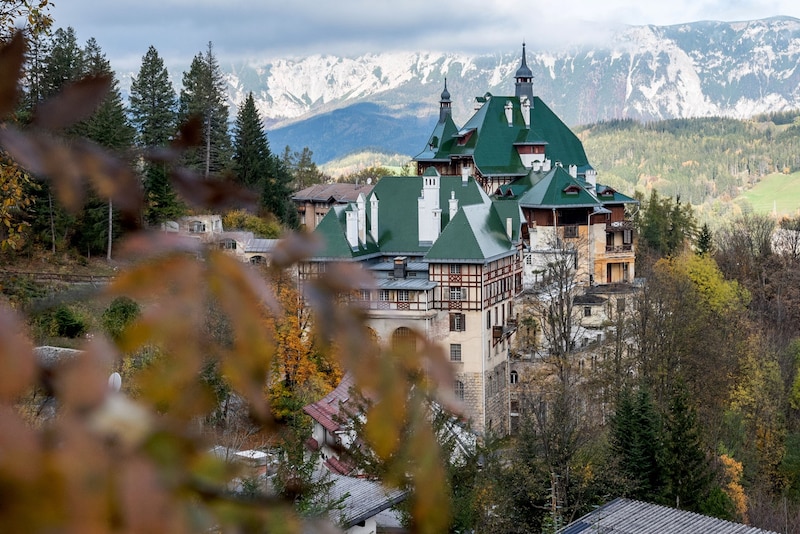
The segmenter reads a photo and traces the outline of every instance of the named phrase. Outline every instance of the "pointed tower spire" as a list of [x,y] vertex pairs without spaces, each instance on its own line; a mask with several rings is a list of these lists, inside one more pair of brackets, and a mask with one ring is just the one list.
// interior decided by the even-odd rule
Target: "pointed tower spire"
[[447,88],[447,80],[445,76],[444,83],[444,89],[441,94],[440,101],[440,115],[439,120],[440,122],[444,121],[446,117],[451,115],[451,105],[450,94]]
[[533,74],[531,70],[527,65],[526,60],[526,46],[523,41],[521,65],[517,70],[515,76],[516,83],[515,84],[515,96],[518,97],[526,96],[531,104],[533,101],[533,93],[532,86]]

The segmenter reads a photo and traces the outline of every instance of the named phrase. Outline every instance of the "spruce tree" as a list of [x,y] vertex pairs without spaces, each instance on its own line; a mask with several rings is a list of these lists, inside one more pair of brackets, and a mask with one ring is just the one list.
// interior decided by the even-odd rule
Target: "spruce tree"
[[252,92],[250,92],[239,110],[234,128],[234,143],[233,170],[238,182],[246,187],[253,188],[266,179],[270,164],[271,155],[266,134],[264,133],[259,115],[256,108]]
[[[31,83],[36,82],[36,86],[31,85],[28,89],[28,103],[33,109],[38,102],[59,93],[68,84],[78,80],[82,76],[83,60],[83,53],[77,42],[76,34],[73,28],[69,27],[65,29],[59,28],[54,32],[51,39],[37,44],[41,55],[37,60],[36,68],[32,73]],[[50,181],[39,181],[32,191],[35,206],[31,222],[31,231],[38,241],[46,243],[52,252],[68,244],[75,232],[75,215],[66,211],[56,200],[56,195],[51,186]]]
[[622,391],[618,400],[615,412],[611,419],[611,449],[615,456],[619,474],[623,479],[627,496],[651,502],[660,502],[663,492],[663,476],[661,464],[663,444],[660,419],[648,391],[641,387],[635,395],[627,388]]
[[686,388],[679,384],[670,404],[669,411],[665,419],[665,438],[663,462],[666,483],[665,494],[666,503],[677,508],[700,512],[700,508],[709,492],[711,477],[707,459],[701,443],[697,426],[695,409],[690,405]]
[[[109,75],[113,77],[110,89],[98,108],[88,119],[76,125],[75,132],[110,150],[121,153],[129,150],[133,144],[134,130],[128,120],[117,81],[109,62],[94,38],[90,38],[83,49],[83,76],[92,76]],[[105,243],[107,259],[111,259],[113,237],[120,234],[119,222],[113,211],[113,206],[110,200],[100,197],[92,191],[87,200],[79,230],[80,250],[86,250],[89,254],[101,249]]]
[[698,236],[696,249],[698,254],[703,255],[710,254],[713,250],[713,239],[711,231],[707,223],[704,223],[701,228]]
[[210,41],[206,53],[200,53],[195,56],[188,71],[183,74],[183,87],[180,93],[179,104],[179,120],[182,124],[192,117],[198,117],[201,122],[203,143],[202,147],[194,147],[187,151],[185,163],[188,167],[200,172],[206,177],[224,172],[230,168],[232,151],[230,136],[228,130],[228,110],[224,79],[213,51]]
[[[168,72],[155,47],[150,46],[142,61],[138,75],[132,79],[130,95],[130,108],[131,120],[136,130],[136,144],[142,148],[163,146],[175,135],[177,120],[177,97],[170,81]],[[185,210],[170,184],[166,164],[147,161],[143,166],[145,197],[146,195],[145,216],[149,224],[156,225],[181,216]]]

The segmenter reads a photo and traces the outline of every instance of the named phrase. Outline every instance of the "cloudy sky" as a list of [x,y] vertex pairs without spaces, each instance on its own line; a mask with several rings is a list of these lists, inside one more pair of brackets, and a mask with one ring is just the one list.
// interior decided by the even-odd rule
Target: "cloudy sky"
[[312,54],[354,55],[392,50],[424,50],[466,52],[508,51],[526,41],[535,49],[547,49],[573,39],[602,38],[606,27],[622,24],[634,25],[645,24],[668,25],[701,20],[740,21],[782,15],[800,18],[800,3],[796,0],[672,0],[668,2],[636,0],[396,0],[389,2],[378,0],[110,0],[59,0],[52,10],[56,27],[73,26],[81,43],[94,36],[116,70],[136,70],[149,45],[155,46],[168,65],[188,66],[193,56],[206,48],[210,40],[221,62],[300,57]]

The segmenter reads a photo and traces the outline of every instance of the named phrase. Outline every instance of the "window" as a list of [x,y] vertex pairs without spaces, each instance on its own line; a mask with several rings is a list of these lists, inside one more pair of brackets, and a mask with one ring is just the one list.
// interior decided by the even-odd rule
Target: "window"
[[397,293],[397,301],[400,302],[408,302],[409,300],[409,291],[407,290],[398,290]]
[[226,239],[219,242],[219,247],[220,249],[229,250],[236,250],[237,246],[237,244],[235,240],[231,239]]
[[585,316],[583,317],[589,317],[592,315],[592,311],[590,306],[585,306],[583,311],[584,311],[583,315]]
[[365,301],[371,300],[370,299],[370,291],[368,290],[364,289],[360,290],[360,300]]
[[510,374],[510,376],[509,380],[510,384],[517,384],[519,380],[519,376],[517,371],[516,370],[512,370]]
[[465,318],[464,314],[458,313],[454,313],[449,315],[450,323],[450,331],[465,331]]
[[379,297],[380,301],[389,301],[390,297],[389,292],[389,290],[384,289],[380,289]]
[[532,255],[531,254],[527,254],[526,256],[525,254],[525,264],[531,266],[533,263],[532,259],[533,259]]
[[571,225],[567,226],[564,226],[564,237],[567,238],[577,238],[578,236],[578,226],[576,225]]
[[632,243],[632,230],[628,229],[623,231],[623,244],[624,244],[628,245]]
[[450,274],[461,274],[461,265],[459,264],[450,264],[450,271],[449,269]]
[[465,300],[465,294],[466,292],[464,288],[460,287],[450,287],[450,301],[458,301]]
[[462,360],[461,348],[461,344],[450,344],[450,360],[456,362],[461,362]]
[[456,380],[454,383],[454,391],[455,395],[458,400],[463,401],[464,399],[464,391],[465,389],[464,384],[462,381]]
[[492,326],[491,321],[491,310],[488,310],[486,313],[486,327],[487,329],[491,329]]
[[249,260],[251,264],[265,264],[266,262],[266,258],[265,260],[264,256],[257,255],[252,257]]
[[194,221],[190,223],[189,232],[194,233],[205,232],[206,228],[204,223],[200,221]]
[[401,350],[416,351],[416,339],[413,333],[409,328],[403,327],[399,327],[392,333],[392,348],[396,350]]

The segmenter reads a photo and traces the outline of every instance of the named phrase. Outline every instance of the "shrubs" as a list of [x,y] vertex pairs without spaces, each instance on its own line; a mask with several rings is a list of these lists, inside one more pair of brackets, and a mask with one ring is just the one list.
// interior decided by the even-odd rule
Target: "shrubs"
[[60,337],[75,338],[82,336],[88,329],[85,319],[78,313],[69,307],[62,304],[53,311],[49,330],[51,335]]
[[119,340],[124,329],[139,315],[140,311],[139,305],[131,299],[125,296],[121,296],[114,299],[109,306],[103,313],[101,318],[103,330],[114,340]]

